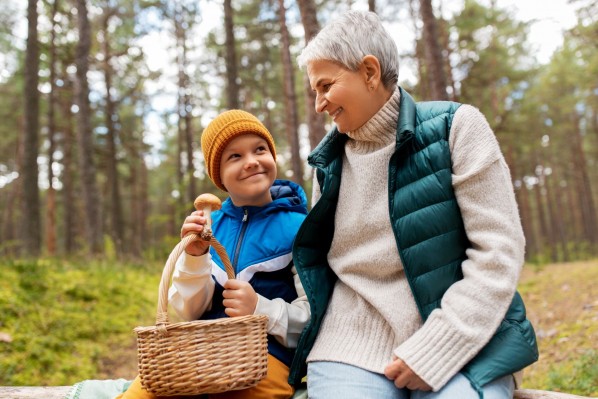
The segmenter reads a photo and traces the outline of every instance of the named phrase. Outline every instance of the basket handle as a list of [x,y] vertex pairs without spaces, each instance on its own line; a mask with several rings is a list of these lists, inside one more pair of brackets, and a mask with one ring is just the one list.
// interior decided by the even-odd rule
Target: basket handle
[[[225,249],[212,234],[211,229],[211,220],[209,220],[210,227],[208,233],[189,233],[178,243],[170,254],[164,267],[159,287],[158,303],[156,317],[156,324],[169,324],[168,309],[168,291],[170,284],[171,277],[174,271],[177,260],[188,245],[193,242],[201,240],[209,241],[211,246],[215,249],[224,264],[227,275],[229,279],[235,279],[235,272]],[[201,196],[195,202],[196,208],[200,209],[197,203]],[[202,207],[205,216],[206,209]]]

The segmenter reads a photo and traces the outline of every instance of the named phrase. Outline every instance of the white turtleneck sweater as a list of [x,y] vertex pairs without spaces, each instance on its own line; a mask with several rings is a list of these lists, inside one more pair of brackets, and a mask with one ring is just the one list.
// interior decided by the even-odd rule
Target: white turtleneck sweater
[[[492,337],[512,300],[524,259],[524,238],[509,172],[494,134],[482,114],[474,106],[461,105],[454,116],[449,138],[453,171],[452,182],[471,247],[462,266],[464,278],[450,287],[442,299],[441,308],[435,310],[423,324],[402,266],[391,227],[388,206],[388,164],[395,147],[400,95],[398,89],[375,116],[358,130],[347,133],[339,197],[335,220],[335,233],[327,259],[338,280],[316,340],[307,361],[330,361],[346,363],[381,374],[394,355],[403,360],[436,391],[443,387]],[[319,186],[314,179],[314,204],[319,197]]]

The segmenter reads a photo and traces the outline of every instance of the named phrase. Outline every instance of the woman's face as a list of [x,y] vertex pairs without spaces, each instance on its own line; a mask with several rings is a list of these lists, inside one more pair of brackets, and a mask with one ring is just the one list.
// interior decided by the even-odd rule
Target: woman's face
[[375,91],[371,89],[370,77],[366,68],[362,65],[358,71],[351,71],[332,61],[320,60],[307,63],[307,71],[311,87],[316,94],[315,108],[317,113],[328,112],[340,132],[345,133],[356,130],[367,122],[379,109],[378,101],[374,101]]

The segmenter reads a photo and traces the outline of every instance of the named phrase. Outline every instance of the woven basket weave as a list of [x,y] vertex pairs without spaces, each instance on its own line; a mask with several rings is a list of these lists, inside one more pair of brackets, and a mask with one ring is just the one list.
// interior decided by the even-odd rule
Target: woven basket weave
[[[160,284],[156,322],[155,326],[134,328],[137,335],[138,357],[138,366],[141,383],[144,389],[159,396],[192,395],[207,393],[215,393],[248,388],[254,386],[267,375],[267,337],[266,333],[267,315],[254,315],[187,322],[169,323],[167,308],[168,304],[168,289],[176,261],[189,243],[201,239],[198,234],[189,234],[173,249],[164,268]],[[213,236],[210,242],[224,263],[229,278],[235,278],[234,271],[225,250]]]

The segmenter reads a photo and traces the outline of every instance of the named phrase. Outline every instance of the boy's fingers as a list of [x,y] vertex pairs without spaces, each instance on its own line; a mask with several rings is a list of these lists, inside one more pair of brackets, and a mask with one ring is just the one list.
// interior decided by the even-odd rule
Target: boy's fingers
[[242,286],[242,282],[238,280],[234,279],[229,279],[225,282],[224,287],[225,289],[234,290],[238,289]]

